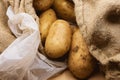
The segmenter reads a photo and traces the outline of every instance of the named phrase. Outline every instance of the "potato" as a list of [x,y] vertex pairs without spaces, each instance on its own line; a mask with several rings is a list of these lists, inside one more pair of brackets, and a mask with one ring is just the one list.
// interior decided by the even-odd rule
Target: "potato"
[[55,77],[53,77],[47,80],[77,80],[72,74],[69,70],[64,71],[62,74],[61,74]]
[[35,9],[40,11],[44,11],[50,8],[53,3],[54,0],[34,0],[33,5]]
[[87,46],[81,34],[80,35],[80,30],[79,29],[73,34],[71,48],[68,60],[68,66],[70,71],[77,77],[81,79],[85,79],[86,78],[91,74],[94,69],[94,61],[92,57],[89,53]]
[[40,24],[40,32],[43,45],[45,41],[48,34],[49,29],[52,24],[57,18],[55,13],[53,9],[48,9],[48,10],[42,13],[39,20]]
[[74,4],[71,2],[67,0],[54,0],[53,7],[56,12],[60,18],[73,22],[75,22],[75,17],[74,8]]
[[78,30],[80,28],[76,25],[71,24],[72,34]]
[[51,58],[58,58],[62,57],[65,53],[67,53],[70,47],[71,41],[72,32],[70,26],[68,22],[63,20],[56,20],[52,25],[50,28],[48,35],[46,39],[45,46],[45,51],[48,57],[49,56]]

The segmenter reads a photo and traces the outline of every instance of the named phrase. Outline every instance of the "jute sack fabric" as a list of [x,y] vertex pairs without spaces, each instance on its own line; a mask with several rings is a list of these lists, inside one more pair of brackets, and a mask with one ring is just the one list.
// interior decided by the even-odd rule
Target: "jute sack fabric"
[[1,53],[12,43],[15,39],[15,38],[10,31],[8,26],[7,23],[8,19],[6,15],[7,8],[6,7],[3,1],[1,0],[0,1],[0,53]]

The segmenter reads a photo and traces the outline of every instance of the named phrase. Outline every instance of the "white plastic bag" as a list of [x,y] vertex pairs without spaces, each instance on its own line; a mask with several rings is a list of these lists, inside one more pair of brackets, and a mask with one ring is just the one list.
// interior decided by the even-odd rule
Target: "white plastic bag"
[[8,7],[7,13],[8,19],[9,17],[8,24],[11,30],[17,38],[0,56],[0,80],[35,80],[46,80],[53,75],[60,71],[64,70],[66,67],[67,66],[63,63],[59,62],[54,62],[49,60],[44,56],[38,52],[38,48],[40,41],[39,31],[38,26],[34,19],[28,14],[24,13],[20,13],[15,15],[13,12],[11,7]]

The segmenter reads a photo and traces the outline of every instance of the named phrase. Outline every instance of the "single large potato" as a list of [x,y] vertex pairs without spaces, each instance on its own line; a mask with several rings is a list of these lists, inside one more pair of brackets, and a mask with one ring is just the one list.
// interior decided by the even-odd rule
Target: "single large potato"
[[56,20],[52,25],[50,28],[47,38],[46,37],[45,48],[46,54],[51,58],[57,58],[61,57],[66,53],[67,53],[70,47],[71,41],[72,32],[70,26],[68,22],[63,20]]
[[81,34],[79,29],[73,34],[72,41],[71,49],[68,61],[68,66],[71,72],[77,77],[81,79],[84,79],[88,77],[92,72],[94,68],[94,62],[92,57],[89,53],[87,46]]
[[54,0],[53,7],[60,18],[73,22],[75,22],[75,17],[74,8],[74,4],[71,2],[67,0]]
[[33,5],[35,9],[40,11],[44,11],[50,8],[53,3],[54,0],[34,0],[33,3]]
[[43,45],[45,41],[48,34],[49,29],[52,24],[57,18],[55,13],[53,9],[48,9],[48,10],[41,14],[39,21],[40,23],[40,32]]

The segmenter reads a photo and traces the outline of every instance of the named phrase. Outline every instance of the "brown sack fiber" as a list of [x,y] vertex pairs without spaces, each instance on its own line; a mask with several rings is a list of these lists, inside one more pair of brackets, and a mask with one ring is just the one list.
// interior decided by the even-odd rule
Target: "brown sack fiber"
[[10,31],[7,24],[8,18],[7,20],[6,11],[7,10],[2,0],[0,0],[0,53],[1,53],[12,43],[15,39],[15,38]]
[[77,22],[80,27],[82,33],[88,45],[90,53],[100,62],[102,66],[102,70],[104,71],[106,75],[106,79],[115,80],[120,80],[120,0],[74,0],[75,4],[75,10]]

